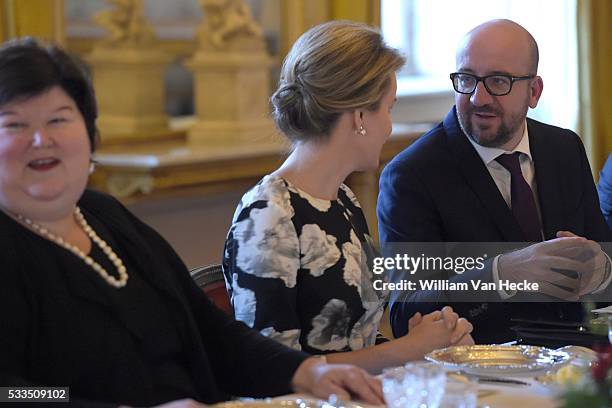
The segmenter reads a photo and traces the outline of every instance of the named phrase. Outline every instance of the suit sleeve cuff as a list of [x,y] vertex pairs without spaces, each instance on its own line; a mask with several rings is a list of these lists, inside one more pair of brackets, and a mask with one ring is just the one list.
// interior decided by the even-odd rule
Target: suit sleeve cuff
[[603,291],[604,290],[609,286],[612,281],[612,263],[610,258],[608,254],[604,252],[604,254],[606,258],[604,264],[605,271],[604,272],[606,277],[599,287],[595,289],[592,293],[592,294],[596,294]]
[[498,267],[498,260],[501,255],[497,255],[493,260],[492,267],[492,275],[493,281],[498,289],[496,289],[502,300],[508,299],[516,295],[517,291],[516,290],[507,292],[500,288],[500,281]]

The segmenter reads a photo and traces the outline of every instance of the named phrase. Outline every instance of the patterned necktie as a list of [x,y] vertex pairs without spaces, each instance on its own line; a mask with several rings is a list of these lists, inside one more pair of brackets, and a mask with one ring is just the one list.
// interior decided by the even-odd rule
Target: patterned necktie
[[531,242],[538,242],[542,240],[541,230],[541,226],[533,193],[529,185],[526,181],[522,174],[519,159],[520,152],[515,152],[511,154],[503,154],[497,157],[496,161],[509,171],[511,175],[511,209],[514,216],[523,231],[526,241]]

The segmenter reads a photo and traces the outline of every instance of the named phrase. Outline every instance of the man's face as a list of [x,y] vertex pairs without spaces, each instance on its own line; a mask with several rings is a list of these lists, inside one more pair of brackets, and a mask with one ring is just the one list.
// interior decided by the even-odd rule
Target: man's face
[[[478,144],[488,147],[500,147],[513,148],[519,142],[523,132],[523,124],[529,107],[535,107],[541,90],[534,92],[534,86],[540,86],[542,80],[538,77],[531,80],[524,80],[513,82],[511,93],[501,96],[493,96],[486,89],[482,81],[477,84],[476,88],[472,94],[464,94],[456,93],[455,97],[458,119],[462,130]],[[497,40],[492,36],[476,35],[465,43],[457,55],[457,72],[468,73],[481,77],[494,74],[503,74],[513,76],[524,76],[536,74],[530,71],[529,54],[525,47],[520,47],[502,39]]]

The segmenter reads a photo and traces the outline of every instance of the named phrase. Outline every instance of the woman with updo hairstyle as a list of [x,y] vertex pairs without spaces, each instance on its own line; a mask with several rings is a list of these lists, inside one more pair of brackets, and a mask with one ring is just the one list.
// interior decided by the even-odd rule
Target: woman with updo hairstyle
[[396,98],[396,73],[404,63],[404,58],[385,44],[378,30],[363,24],[345,21],[332,21],[312,28],[298,39],[285,59],[278,88],[271,98],[274,119],[278,128],[292,143],[292,151],[279,169],[266,176],[244,195],[236,211],[226,240],[223,267],[236,318],[259,330],[263,334],[289,346],[313,354],[325,354],[328,361],[355,364],[375,374],[385,368],[421,358],[429,351],[454,344],[471,344],[471,324],[447,307],[426,316],[415,315],[410,322],[410,333],[402,338],[385,342],[376,334],[388,294],[373,290],[372,262],[378,253],[371,237],[359,201],[343,181],[354,171],[376,171],[382,146],[391,134],[391,111]]

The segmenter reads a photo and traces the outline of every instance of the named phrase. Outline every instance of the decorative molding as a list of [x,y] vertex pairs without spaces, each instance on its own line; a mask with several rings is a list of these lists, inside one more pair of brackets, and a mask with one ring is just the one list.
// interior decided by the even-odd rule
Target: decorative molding
[[[196,40],[194,39],[187,40],[163,39],[156,39],[156,48],[170,55],[172,55],[178,58],[184,58],[194,53],[197,47]],[[77,54],[82,56],[90,53],[101,40],[100,38],[67,37],[66,44],[68,49]]]
[[106,190],[112,195],[119,198],[131,196],[140,193],[145,194],[149,194],[153,191],[154,185],[154,178],[149,174],[126,174],[117,173],[109,175],[106,181]]

